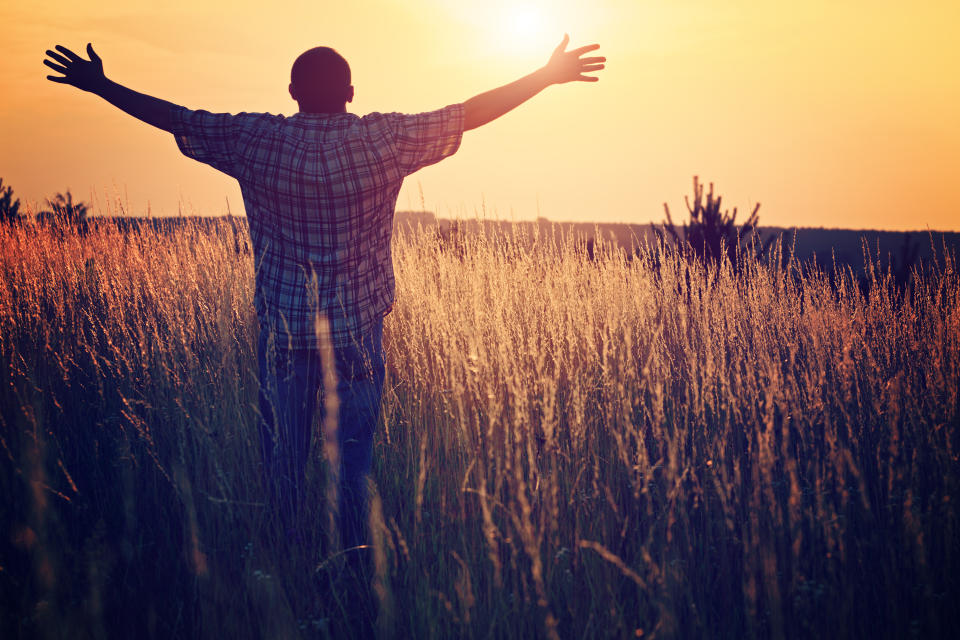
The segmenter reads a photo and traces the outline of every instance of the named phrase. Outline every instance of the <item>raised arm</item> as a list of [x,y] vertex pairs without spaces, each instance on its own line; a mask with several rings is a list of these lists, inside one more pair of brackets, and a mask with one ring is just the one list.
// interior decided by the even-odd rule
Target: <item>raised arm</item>
[[573,81],[596,82],[599,78],[585,74],[604,69],[605,57],[582,57],[587,53],[599,48],[598,43],[566,51],[566,47],[569,42],[569,36],[565,34],[563,40],[553,53],[547,64],[540,69],[514,82],[478,95],[466,101],[464,105],[465,130],[477,128],[505,114],[531,98],[550,85]]
[[44,64],[62,75],[58,76],[48,75],[46,79],[59,83],[72,85],[82,90],[96,94],[125,112],[146,123],[169,132],[171,127],[170,114],[172,103],[139,93],[110,80],[105,76],[101,59],[94,51],[92,45],[88,43],[87,50],[90,60],[86,60],[60,44],[55,47],[57,51],[47,50]]

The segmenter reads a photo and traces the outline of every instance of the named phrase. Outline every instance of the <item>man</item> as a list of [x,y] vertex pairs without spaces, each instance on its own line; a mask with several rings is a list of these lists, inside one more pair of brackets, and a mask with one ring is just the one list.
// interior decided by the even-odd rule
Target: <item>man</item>
[[434,112],[413,115],[373,113],[361,118],[345,111],[354,94],[348,63],[332,49],[319,47],[301,54],[292,67],[289,91],[300,111],[291,117],[257,113],[219,114],[191,110],[129,89],[105,77],[100,56],[87,44],[88,61],[62,46],[46,51],[44,64],[61,74],[47,79],[94,93],[134,117],[173,134],[182,153],[236,178],[241,185],[254,252],[256,278],[255,303],[261,329],[258,350],[261,419],[260,430],[265,486],[271,504],[290,540],[298,540],[297,510],[322,378],[321,349],[332,346],[337,378],[341,537],[345,549],[366,543],[367,476],[370,471],[374,428],[379,416],[384,374],[382,324],[394,300],[394,281],[390,244],[395,203],[404,177],[457,151],[464,131],[479,127],[505,114],[552,84],[599,79],[587,74],[604,68],[604,57],[583,57],[598,44],[565,51],[570,38],[566,34],[544,67],[512,83]]

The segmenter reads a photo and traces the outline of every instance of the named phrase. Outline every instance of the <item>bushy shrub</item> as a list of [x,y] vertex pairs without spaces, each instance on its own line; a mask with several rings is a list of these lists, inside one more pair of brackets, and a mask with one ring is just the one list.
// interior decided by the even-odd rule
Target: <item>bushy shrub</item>
[[721,195],[714,196],[714,184],[709,182],[709,190],[704,201],[704,185],[699,182],[698,176],[693,176],[694,196],[692,203],[688,197],[684,198],[690,217],[689,222],[684,222],[681,232],[675,227],[668,204],[664,203],[666,219],[659,227],[653,227],[662,243],[669,244],[686,257],[694,257],[706,263],[716,264],[726,259],[738,274],[744,262],[742,258],[748,252],[757,259],[763,258],[774,239],[773,235],[764,241],[757,230],[760,202],[756,204],[749,218],[741,225],[736,225],[737,209],[721,212]]
[[9,185],[4,188],[2,178],[0,178],[0,223],[14,221],[19,218],[19,199],[14,199],[12,189]]
[[42,212],[42,216],[52,221],[78,224],[82,225],[86,220],[88,210],[88,206],[82,202],[75,202],[69,189],[64,193],[57,193],[53,198],[46,201],[49,210]]

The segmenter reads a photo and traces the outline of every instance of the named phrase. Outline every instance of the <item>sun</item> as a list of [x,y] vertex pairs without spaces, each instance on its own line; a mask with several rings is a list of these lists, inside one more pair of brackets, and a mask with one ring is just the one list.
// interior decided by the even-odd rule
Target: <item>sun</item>
[[485,0],[481,3],[467,3],[462,0],[433,0],[443,9],[448,18],[456,21],[458,29],[470,34],[471,41],[486,55],[527,59],[531,62],[549,54],[572,24],[582,23],[582,16],[571,11],[567,0]]
[[512,38],[524,39],[535,38],[543,34],[544,24],[543,14],[537,7],[527,4],[510,4],[502,8],[502,27],[505,35]]
[[516,2],[509,0],[490,5],[489,23],[491,39],[502,52],[512,55],[541,55],[549,52],[551,47],[558,43],[563,31],[555,24],[557,16],[542,2]]

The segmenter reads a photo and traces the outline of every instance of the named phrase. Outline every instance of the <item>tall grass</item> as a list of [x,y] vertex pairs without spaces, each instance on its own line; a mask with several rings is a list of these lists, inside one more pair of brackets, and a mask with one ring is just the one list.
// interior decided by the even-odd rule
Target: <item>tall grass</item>
[[[748,277],[684,262],[648,248],[631,260],[611,247],[598,246],[591,261],[572,238],[468,236],[442,248],[430,233],[412,233],[394,239],[398,297],[385,328],[388,374],[372,487],[377,632],[384,637],[946,637],[957,625],[960,532],[957,525],[960,369],[960,281],[950,253],[916,274],[910,291],[899,291],[875,264],[865,292],[849,273],[750,264]],[[342,576],[342,556],[330,541],[322,451],[315,445],[306,508],[317,530],[302,546],[281,551],[264,519],[257,435],[253,266],[242,228],[231,223],[164,234],[147,229],[125,232],[94,222],[85,237],[29,225],[0,227],[0,487],[2,628],[4,637],[295,637],[348,637],[347,603],[357,589]]]

